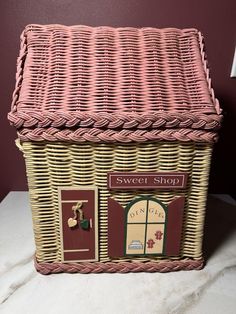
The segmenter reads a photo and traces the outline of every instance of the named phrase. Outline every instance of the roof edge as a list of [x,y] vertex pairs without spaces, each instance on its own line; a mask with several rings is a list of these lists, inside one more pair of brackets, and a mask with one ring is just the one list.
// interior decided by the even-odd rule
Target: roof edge
[[215,107],[216,112],[219,116],[222,112],[222,110],[220,107],[219,101],[218,100],[215,96],[214,90],[212,86],[212,82],[210,77],[210,73],[207,60],[206,53],[205,49],[204,38],[201,32],[199,30],[198,32],[198,36],[200,48],[200,50],[202,58],[202,63],[208,85],[209,91],[212,98],[212,101]]
[[17,112],[17,103],[19,96],[19,95],[21,88],[21,84],[23,79],[24,65],[27,54],[27,42],[26,29],[23,29],[25,30],[21,33],[20,40],[20,50],[19,55],[17,59],[17,63],[16,78],[15,88],[12,96],[11,111],[12,113]]
[[74,28],[81,27],[95,29],[95,28],[117,30],[135,30],[140,29],[138,30],[145,29],[153,29],[162,31],[166,32],[176,30],[174,31],[187,32],[191,32],[198,33],[199,31],[198,29],[194,28],[188,28],[168,27],[159,28],[157,27],[143,26],[139,27],[129,26],[123,26],[117,27],[109,25],[97,25],[97,26],[81,24],[68,25],[60,24],[40,24],[30,23],[25,26],[24,32],[27,34],[28,31],[31,31],[36,28],[46,28],[50,29],[51,27],[52,31],[56,27],[64,29],[65,28],[73,29]]

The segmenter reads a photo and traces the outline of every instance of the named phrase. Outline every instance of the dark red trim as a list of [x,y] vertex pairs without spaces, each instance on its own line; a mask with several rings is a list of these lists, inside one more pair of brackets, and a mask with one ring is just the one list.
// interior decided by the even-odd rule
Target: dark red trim
[[120,257],[124,256],[124,241],[125,235],[124,231],[125,227],[125,211],[123,207],[115,200],[111,198],[108,198],[108,256],[111,257],[115,258],[116,257]]
[[180,250],[181,240],[182,227],[183,217],[185,198],[184,195],[183,197],[179,197],[173,200],[168,206],[168,219],[166,229],[167,227],[166,233],[165,254],[165,255],[170,256],[178,255]]

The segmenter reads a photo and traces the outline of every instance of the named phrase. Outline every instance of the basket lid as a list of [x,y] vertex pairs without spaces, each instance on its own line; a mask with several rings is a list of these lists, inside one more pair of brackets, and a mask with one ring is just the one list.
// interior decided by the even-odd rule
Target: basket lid
[[158,140],[205,141],[214,141],[221,121],[221,109],[212,89],[205,55],[202,34],[195,29],[178,29],[174,28],[158,29],[149,27],[140,29],[127,27],[122,28],[50,25],[28,25],[21,36],[21,47],[17,65],[16,87],[13,96],[12,109],[7,118],[17,128],[19,137],[23,140],[56,140],[120,142]]

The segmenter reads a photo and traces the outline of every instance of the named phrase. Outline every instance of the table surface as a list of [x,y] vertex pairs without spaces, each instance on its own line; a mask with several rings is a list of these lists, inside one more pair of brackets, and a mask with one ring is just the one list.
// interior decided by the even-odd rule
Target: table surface
[[200,271],[182,271],[163,274],[159,273],[102,274],[60,274],[44,276],[36,272],[33,265],[34,245],[30,207],[27,192],[10,192],[0,205],[0,314],[35,314],[42,313],[49,314],[100,313],[104,314],[129,313],[135,314],[152,313],[164,314],[168,313],[209,314],[236,313],[236,203],[229,195],[210,195],[208,200],[205,229],[204,249],[206,253],[207,263],[204,269]]

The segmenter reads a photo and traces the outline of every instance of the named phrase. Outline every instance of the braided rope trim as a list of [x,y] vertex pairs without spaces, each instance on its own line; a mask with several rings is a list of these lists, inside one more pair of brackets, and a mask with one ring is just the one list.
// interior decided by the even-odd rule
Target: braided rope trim
[[197,260],[187,259],[175,261],[146,262],[141,262],[137,261],[133,262],[107,262],[103,263],[99,262],[69,263],[71,264],[55,262],[51,263],[38,263],[35,257],[35,267],[37,271],[44,275],[60,273],[81,273],[85,274],[90,273],[117,273],[140,272],[159,272],[163,273],[172,271],[187,270],[198,270],[202,269],[204,265],[204,259]]
[[20,50],[19,55],[17,59],[17,63],[16,76],[15,88],[12,96],[11,111],[12,112],[16,112],[17,110],[17,103],[19,96],[22,84],[23,79],[24,65],[25,60],[27,55],[27,45],[26,32],[25,30],[21,33],[20,40]]
[[53,127],[56,128],[67,127],[65,128],[79,127],[100,128],[115,129],[119,128],[128,129],[135,128],[139,129],[156,128],[187,128],[211,130],[216,130],[220,128],[222,115],[212,114],[211,115],[195,113],[195,114],[187,112],[183,113],[153,112],[145,114],[135,114],[130,115],[126,113],[120,114],[113,114],[105,112],[98,113],[80,112],[67,113],[65,112],[41,112],[39,113],[32,111],[30,112],[20,112],[14,113],[12,112],[8,114],[8,118],[12,125],[18,129],[23,127],[30,128],[34,127],[45,128]]
[[109,143],[122,142],[120,143],[138,142],[155,141],[159,140],[172,141],[181,141],[186,142],[190,141],[199,142],[216,142],[218,137],[216,133],[207,131],[187,129],[182,129],[178,130],[174,129],[158,130],[134,130],[136,131],[128,130],[115,131],[113,130],[89,129],[85,128],[78,129],[74,131],[69,129],[61,130],[54,128],[50,128],[46,129],[42,128],[38,128],[34,129],[23,129],[18,131],[18,136],[20,140],[25,141],[59,141],[82,142],[92,142],[97,143],[102,142]]

